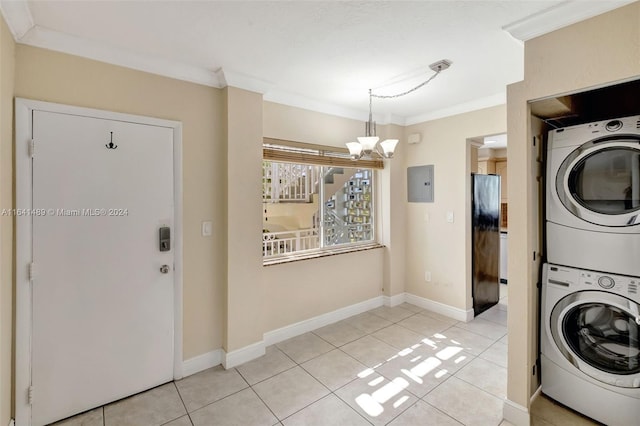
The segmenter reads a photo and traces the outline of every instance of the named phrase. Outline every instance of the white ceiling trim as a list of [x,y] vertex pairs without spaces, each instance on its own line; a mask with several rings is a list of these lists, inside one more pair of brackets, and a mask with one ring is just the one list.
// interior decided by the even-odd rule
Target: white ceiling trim
[[[263,99],[267,101],[321,113],[366,122],[368,119],[368,111],[347,108],[337,105],[316,100],[300,95],[275,89],[265,93]],[[403,126],[407,125],[405,117],[392,114],[376,114],[374,111],[373,116],[374,121],[378,124],[383,125],[393,124]]]
[[477,99],[450,107],[430,112],[425,114],[409,117],[405,121],[405,125],[411,125],[433,120],[455,115],[469,112],[477,110],[506,104],[506,92],[502,92],[486,97]]
[[275,89],[264,94],[264,100],[267,101],[317,112],[356,120],[366,121],[368,118],[368,113],[363,111],[352,109],[337,105],[320,101],[296,94],[276,89]]
[[276,84],[266,81],[244,74],[228,70],[220,69],[215,72],[221,88],[222,87],[230,86],[258,93],[265,94],[275,86]]
[[503,27],[503,29],[516,39],[522,41],[526,41],[564,27],[601,14],[634,2],[635,0],[584,1],[574,0],[570,0],[510,24]]
[[30,29],[34,27],[34,21],[26,1],[16,1],[0,0],[0,10],[15,40],[19,41]]
[[82,38],[41,27],[36,25],[17,41],[20,43],[79,56],[154,74],[214,87],[221,88],[221,84],[213,71],[200,67],[127,51],[100,43],[89,41]]

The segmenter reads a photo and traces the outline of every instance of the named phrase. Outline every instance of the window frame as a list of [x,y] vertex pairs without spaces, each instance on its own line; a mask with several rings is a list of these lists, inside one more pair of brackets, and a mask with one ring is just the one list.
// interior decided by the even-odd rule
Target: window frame
[[318,192],[319,196],[318,210],[320,216],[318,233],[319,247],[315,248],[268,256],[264,256],[263,248],[263,266],[267,266],[301,260],[354,252],[382,247],[377,241],[378,235],[377,213],[378,183],[376,170],[384,168],[384,162],[380,159],[351,160],[346,149],[288,141],[264,138],[263,145],[263,161],[297,164],[311,164],[320,168],[320,176],[324,176],[327,167],[345,167],[356,173],[358,169],[366,169],[370,172],[371,202],[369,210],[371,230],[371,239],[364,241],[348,242],[325,246],[325,216],[326,212],[325,199],[325,184],[323,178]]

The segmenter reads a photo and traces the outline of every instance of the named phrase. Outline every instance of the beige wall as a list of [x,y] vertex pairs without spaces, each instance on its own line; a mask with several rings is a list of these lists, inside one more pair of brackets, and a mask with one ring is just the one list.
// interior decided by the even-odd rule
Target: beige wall
[[[406,167],[434,164],[434,203],[408,203],[406,207],[406,292],[460,309],[467,310],[472,308],[470,282],[471,271],[470,260],[470,181],[471,159],[470,138],[504,132],[506,128],[506,107],[503,105],[405,127],[405,134],[422,133],[422,143],[402,146],[405,151],[405,163]],[[454,212],[454,223],[447,223],[446,212]],[[431,271],[432,282],[425,282],[425,271]],[[401,184],[406,187],[406,171]]]
[[381,296],[383,249],[374,249],[364,251],[263,267],[263,273],[265,288],[265,316],[264,331],[270,331],[376,297]]
[[615,83],[620,80],[640,77],[640,3],[636,2],[630,5],[525,42],[525,80],[508,87],[508,147],[509,249],[509,311],[521,313],[508,317],[509,349],[508,399],[524,407],[529,407],[530,397],[537,385],[537,380],[531,373],[537,352],[536,341],[536,294],[537,264],[532,261],[532,253],[540,251],[535,213],[538,209],[538,199],[535,189],[534,153],[529,142],[533,136],[528,101]]
[[[184,261],[184,358],[188,359],[221,347],[224,302],[226,235],[225,219],[226,158],[220,153],[224,151],[223,95],[220,90],[42,49],[18,45],[16,51],[15,95],[20,97],[181,121],[183,125],[183,155]],[[211,220],[213,224],[213,237],[205,238],[201,236],[201,224],[202,220]],[[3,150],[8,150],[11,140],[3,140]]]
[[[263,268],[266,306],[265,315],[265,332],[307,319],[381,295],[383,286],[384,256],[382,248],[336,256],[308,260]],[[340,147],[344,147],[344,143],[362,135],[364,128],[364,121],[352,120],[269,102],[263,102],[263,129],[264,137]],[[384,136],[390,126],[379,126],[378,130],[379,136]],[[380,224],[383,220],[378,220],[377,232],[380,236]]]
[[355,140],[356,136],[362,136],[364,132],[365,121],[353,120],[270,102],[263,102],[263,127],[264,137],[346,148],[344,144],[349,141]]
[[[12,407],[12,352],[13,343],[12,334],[13,312],[13,217],[3,215],[0,219],[0,425],[6,425],[11,417]],[[13,111],[14,75],[15,59],[15,44],[4,20],[0,14],[0,183],[0,209],[11,209],[13,205]]]
[[229,186],[227,196],[227,297],[226,338],[223,346],[227,353],[263,340],[264,329],[264,296],[266,292],[262,277],[262,218],[261,210],[262,204],[262,95],[231,87],[226,87],[224,91],[226,100],[227,144],[227,169]]
[[382,126],[378,133],[382,140],[387,139],[400,139],[392,160],[386,161],[384,170],[378,172],[376,176],[377,180],[377,197],[380,201],[376,206],[376,212],[377,230],[381,243],[385,245],[384,254],[384,272],[383,291],[385,296],[391,297],[404,293],[406,289],[406,236],[408,230],[404,219],[406,215],[407,199],[406,171],[405,160],[408,150],[403,126],[394,125]]

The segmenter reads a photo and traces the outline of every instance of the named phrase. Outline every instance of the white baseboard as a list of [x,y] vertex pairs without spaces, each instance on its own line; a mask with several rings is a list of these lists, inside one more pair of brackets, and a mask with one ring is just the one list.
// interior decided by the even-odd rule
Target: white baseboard
[[183,378],[207,369],[221,364],[224,357],[224,350],[218,349],[183,361]]
[[384,300],[382,295],[374,298],[327,313],[296,323],[274,330],[268,332],[264,334],[264,342],[266,347],[317,329],[378,307],[383,306]]
[[234,351],[227,353],[222,349],[215,350],[184,361],[183,366],[183,378],[212,367],[222,364],[226,370],[260,357],[265,354],[266,347],[297,336],[378,307],[383,306],[383,296],[380,296],[321,315],[265,333],[262,341],[255,343]]
[[406,293],[401,293],[390,297],[388,296],[383,296],[384,304],[384,306],[394,307],[399,305],[405,302],[406,297]]
[[503,405],[503,419],[506,420],[516,426],[530,426],[530,414],[528,409],[508,399],[505,399]]
[[226,353],[226,356],[223,358],[222,363],[225,369],[232,368],[265,355],[266,349],[265,340],[260,341],[239,349]]
[[474,317],[474,313],[473,309],[465,310],[457,308],[438,302],[425,298],[411,294],[405,292],[405,301],[415,305],[460,321],[467,322],[471,321]]
[[473,310],[466,311],[408,293],[402,293],[392,296],[380,296],[296,323],[274,330],[267,332],[263,335],[263,340],[228,353],[221,349],[204,354],[185,361],[183,365],[183,373],[184,377],[212,367],[221,364],[227,369],[237,366],[257,358],[265,354],[266,347],[303,334],[381,306],[397,306],[403,303],[407,302],[460,321],[470,321],[473,317]]

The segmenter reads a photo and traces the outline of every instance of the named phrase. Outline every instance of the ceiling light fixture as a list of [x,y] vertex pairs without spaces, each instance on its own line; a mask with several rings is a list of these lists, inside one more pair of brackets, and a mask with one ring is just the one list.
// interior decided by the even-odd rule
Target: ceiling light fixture
[[369,156],[374,153],[384,158],[392,158],[399,139],[387,139],[379,143],[379,137],[376,136],[376,124],[372,117],[372,98],[389,99],[403,96],[413,92],[426,85],[437,76],[440,72],[449,68],[452,63],[451,61],[444,59],[431,64],[429,67],[435,73],[425,81],[413,88],[401,93],[393,95],[379,95],[372,93],[372,89],[369,89],[369,118],[365,125],[365,137],[357,137],[358,142],[349,142],[345,144],[349,150],[350,158],[355,161],[365,156]]

